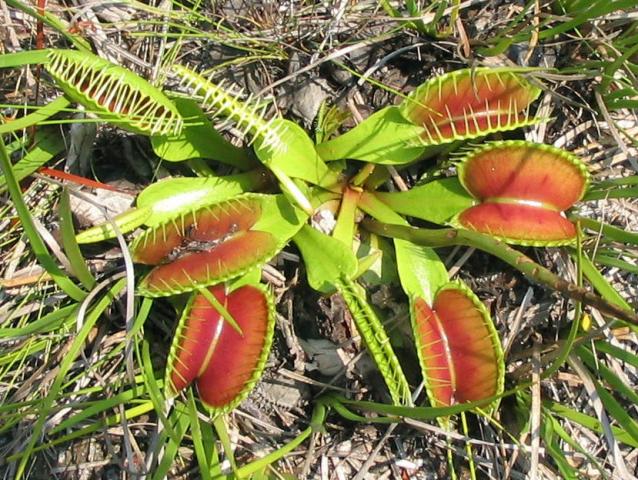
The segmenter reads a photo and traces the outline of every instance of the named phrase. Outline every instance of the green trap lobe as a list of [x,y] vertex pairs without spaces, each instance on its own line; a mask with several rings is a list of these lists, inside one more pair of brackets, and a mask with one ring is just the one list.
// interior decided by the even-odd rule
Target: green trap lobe
[[207,364],[196,381],[200,399],[211,409],[223,409],[241,397],[244,392],[251,387],[251,381],[262,368],[265,352],[270,347],[270,336],[272,332],[270,308],[266,295],[258,288],[251,286],[244,286],[233,292],[226,298],[220,294],[220,288],[212,291],[221,303],[225,303],[226,308],[242,329],[243,336],[215,314],[214,329],[219,331],[219,338]]
[[465,228],[487,234],[510,242],[532,245],[536,243],[552,243],[556,245],[572,243],[576,236],[576,230],[574,225],[557,211],[545,209],[537,206],[518,203],[483,203],[463,211],[458,217],[458,222]]

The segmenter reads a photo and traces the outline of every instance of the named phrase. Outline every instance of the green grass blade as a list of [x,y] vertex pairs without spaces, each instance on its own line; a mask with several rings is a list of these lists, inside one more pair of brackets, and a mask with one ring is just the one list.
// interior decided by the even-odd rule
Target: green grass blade
[[59,208],[60,227],[62,236],[63,247],[75,275],[80,281],[86,289],[90,290],[96,285],[96,281],[89,269],[76,240],[70,204],[70,199],[68,190],[64,188],[60,199]]
[[164,428],[163,432],[169,437],[172,442],[178,442],[180,438],[180,434],[172,429],[172,425],[166,415],[166,400],[160,389],[160,383],[156,378],[150,355],[150,345],[145,339],[142,344],[141,359],[141,363],[144,374],[143,377],[147,392],[153,405],[160,422]]
[[[86,427],[48,442],[42,444],[32,449],[31,453],[39,452],[64,443],[80,438],[86,437],[102,429],[108,428],[121,425],[122,417],[119,413],[100,421],[94,422]],[[127,420],[135,419],[150,412],[154,409],[151,402],[144,402],[128,409],[124,413],[124,418]],[[14,461],[25,456],[27,451],[24,451],[6,458],[5,461]]]
[[579,356],[588,367],[591,370],[599,375],[601,379],[605,381],[613,391],[623,396],[635,405],[638,405],[638,393],[630,387],[608,367],[595,359],[594,354],[588,349],[580,345],[576,350],[576,351]]
[[617,305],[626,309],[631,310],[632,308],[609,282],[604,277],[589,258],[583,253],[581,260],[582,271],[594,288],[604,299],[613,304]]
[[638,442],[638,422],[628,414],[626,408],[621,405],[597,380],[593,379],[598,394],[606,410],[618,423],[622,431],[628,435],[636,442]]
[[598,341],[594,343],[596,348],[599,351],[615,357],[620,360],[629,364],[638,369],[638,355],[634,354],[631,352],[610,344],[605,341]]
[[[17,181],[21,181],[44,165],[65,148],[64,138],[57,129],[39,129],[36,133],[33,145],[27,146],[31,140],[26,137],[20,141],[21,146],[26,152],[22,158],[16,163],[12,167],[14,175]],[[5,175],[0,175],[0,193],[3,193],[7,188]]]
[[19,186],[13,173],[12,167],[4,143],[0,138],[0,166],[4,173],[10,195],[30,243],[33,251],[42,267],[50,274],[52,278],[65,293],[74,300],[81,301],[86,296],[85,292],[73,283],[61,269],[48,251],[43,241],[37,232],[29,211],[22,196]]
[[212,480],[210,469],[209,461],[204,447],[196,403],[195,402],[195,398],[191,388],[188,391],[188,401],[187,406],[190,417],[190,421],[193,445],[199,468],[199,473],[202,479],[203,480]]
[[[582,426],[599,434],[603,433],[603,427],[598,419],[572,409],[560,403],[547,400],[542,404],[554,414],[565,419],[572,421]],[[634,448],[638,448],[638,441],[623,429],[612,425],[611,429],[616,440]]]
[[65,320],[73,319],[79,307],[78,303],[76,303],[63,307],[48,314],[43,316],[37,320],[28,323],[22,327],[12,327],[0,328],[0,339],[47,333],[48,332],[59,329],[65,322]]
[[[164,453],[152,477],[152,480],[161,480],[166,478],[181,445],[183,439],[190,424],[190,417],[187,410],[180,407],[176,407],[170,417],[170,421],[173,426],[171,430],[176,432],[175,436],[168,436],[168,442],[164,447]],[[167,433],[166,429],[161,433]]]
[[591,230],[596,233],[601,232],[605,240],[611,240],[638,245],[638,233],[632,232],[588,218],[577,217],[571,219],[579,222],[583,227]]
[[566,460],[563,450],[555,439],[553,428],[553,423],[545,421],[541,429],[541,435],[543,439],[545,448],[547,449],[562,475],[562,479],[572,480],[576,480],[579,478],[578,473]]
[[[62,96],[50,102],[46,105],[38,107],[36,111],[23,117],[17,119],[9,123],[0,124],[0,134],[19,131],[29,127],[40,123],[66,108],[71,103],[66,97]],[[0,68],[2,65],[2,60],[3,56],[0,56]],[[57,133],[60,137],[60,132]]]
[[[33,431],[29,442],[24,449],[22,457],[17,467],[14,479],[18,480],[23,477],[29,459],[34,450],[36,442],[40,439],[47,419],[50,411],[53,404],[60,394],[61,388],[67,374],[80,351],[83,347],[88,336],[100,316],[113,300],[122,290],[127,282],[123,279],[115,283],[103,297],[99,300],[86,317],[82,327],[76,336],[69,349],[67,354],[63,358],[54,381],[46,397],[43,399],[39,408],[39,416],[33,428]],[[4,151],[4,145],[0,142],[3,153]]]

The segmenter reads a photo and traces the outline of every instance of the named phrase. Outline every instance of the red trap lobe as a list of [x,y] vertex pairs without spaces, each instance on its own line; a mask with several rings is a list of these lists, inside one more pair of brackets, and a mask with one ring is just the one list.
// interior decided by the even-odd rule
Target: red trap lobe
[[422,125],[425,131],[422,138],[425,143],[432,144],[464,138],[471,138],[491,132],[516,128],[529,123],[527,108],[538,97],[540,90],[530,84],[522,77],[512,71],[477,69],[475,70],[460,70],[431,80],[415,91],[405,103],[403,109],[407,118],[416,124]]
[[427,387],[436,406],[447,406],[456,403],[476,401],[494,396],[498,393],[500,384],[502,357],[488,313],[469,290],[456,286],[443,289],[436,295],[432,309],[421,297],[414,300],[414,310],[417,342]]
[[246,395],[261,374],[271,344],[274,324],[271,303],[267,294],[260,288],[253,286],[243,286],[228,295],[224,286],[220,285],[208,289],[226,309],[242,330],[242,335],[228,324],[202,294],[196,294],[178,328],[169,360],[168,374],[172,395],[195,382],[200,396],[205,405],[214,410],[230,409]]

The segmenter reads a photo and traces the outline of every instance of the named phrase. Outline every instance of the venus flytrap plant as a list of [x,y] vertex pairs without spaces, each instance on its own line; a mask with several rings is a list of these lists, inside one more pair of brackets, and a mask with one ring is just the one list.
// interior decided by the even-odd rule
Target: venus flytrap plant
[[[503,242],[537,246],[570,244],[573,226],[563,213],[582,197],[588,182],[587,170],[576,157],[551,147],[521,142],[495,142],[466,150],[457,164],[459,177],[440,179],[400,193],[378,192],[383,175],[371,176],[379,164],[405,165],[468,140],[536,123],[530,107],[541,91],[523,76],[530,71],[521,69],[462,70],[429,80],[397,106],[382,109],[345,134],[315,145],[299,126],[279,117],[267,119],[264,104],[238,95],[184,67],[175,66],[172,73],[180,79],[180,90],[195,99],[171,98],[127,72],[88,54],[55,50],[24,57],[0,56],[0,67],[28,60],[42,62],[69,97],[100,113],[103,118],[134,131],[151,135],[154,150],[171,162],[210,157],[245,171],[228,176],[169,179],[152,184],[139,195],[136,207],[114,219],[123,233],[147,227],[132,243],[133,260],[150,268],[136,287],[139,294],[152,298],[189,293],[190,297],[180,317],[166,367],[165,395],[181,401],[184,389],[193,384],[224,440],[222,416],[244,399],[261,376],[272,341],[274,325],[274,301],[269,291],[258,283],[260,268],[293,240],[302,254],[310,287],[324,294],[340,293],[372,358],[382,375],[394,406],[373,407],[412,416],[426,411],[413,406],[411,387],[388,335],[358,278],[381,255],[356,259],[353,238],[365,231],[392,237],[396,264],[391,263],[408,301],[417,354],[432,407],[428,418],[444,417],[480,407],[484,413],[496,408],[503,391],[504,364],[500,341],[489,314],[478,298],[462,283],[450,282],[446,269],[433,248],[452,245],[471,245],[498,256],[532,279],[625,320],[637,321],[634,313],[564,281]],[[312,425],[285,447],[266,458],[236,469],[237,477],[247,476],[275,461],[321,427],[330,406],[342,414],[348,402],[331,399],[318,401]],[[229,146],[216,132],[211,141],[202,138],[213,129],[211,119],[226,119],[242,131],[262,167],[245,151]],[[330,236],[308,226],[310,216],[326,200],[338,203],[336,225]],[[114,237],[113,227],[106,223],[78,234],[79,243],[89,243]],[[177,411],[181,435],[171,440],[171,451],[176,453],[180,438],[198,417],[191,407],[188,420]],[[428,231],[410,227],[409,216],[455,227]],[[276,178],[283,194],[258,194],[272,177]],[[352,178],[347,159],[367,161]],[[375,219],[358,222],[361,212]],[[324,161],[339,160],[329,167]]]

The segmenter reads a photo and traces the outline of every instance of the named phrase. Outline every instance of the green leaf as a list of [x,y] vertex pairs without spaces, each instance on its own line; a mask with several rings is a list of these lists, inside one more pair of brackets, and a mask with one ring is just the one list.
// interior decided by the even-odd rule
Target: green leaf
[[432,304],[436,293],[442,286],[448,283],[449,279],[446,267],[440,259],[433,249],[414,244],[406,240],[394,239],[395,250],[396,254],[397,266],[402,287],[409,297],[416,297],[423,298],[428,304]]
[[[59,153],[64,150],[65,146],[64,138],[59,130],[54,128],[43,128],[37,130],[33,144],[27,149],[26,144],[30,141],[25,137],[25,153],[19,161],[13,165],[13,172],[17,181],[19,182],[37,170]],[[6,179],[4,175],[0,175],[0,193],[4,192],[7,188],[6,183]]]
[[476,200],[469,195],[456,177],[451,177],[432,181],[403,192],[374,192],[375,196],[398,213],[440,224],[447,222],[459,213],[475,204]]
[[638,422],[628,414],[626,408],[621,405],[597,380],[593,379],[596,390],[607,412],[617,421],[620,428],[625,432],[636,442],[638,442]]
[[420,145],[415,145],[415,141],[425,132],[422,127],[413,124],[402,115],[397,107],[386,107],[376,112],[355,127],[344,134],[326,142],[317,145],[317,151],[324,160],[328,161],[351,158],[381,164],[395,165],[413,162],[425,154],[426,148]]
[[357,271],[357,261],[352,251],[341,241],[322,233],[305,224],[293,238],[303,257],[310,286],[314,289],[323,293],[333,293],[338,282],[344,277],[352,277]]
[[154,183],[142,191],[139,195],[136,202],[138,207],[150,207],[151,215],[144,223],[149,226],[155,226],[183,213],[192,211],[206,205],[229,199],[234,196],[263,186],[267,179],[265,173],[259,170],[224,177],[172,178],[164,179]]
[[175,98],[173,101],[178,111],[185,120],[185,125],[180,135],[157,135],[151,137],[151,144],[156,154],[165,160],[173,162],[177,162],[195,158],[204,158],[211,159],[243,169],[251,168],[254,164],[245,150],[234,146],[215,130],[212,124],[195,101],[187,98]]
[[[49,313],[34,321],[28,323],[21,327],[8,327],[0,328],[0,339],[12,337],[28,336],[50,332],[62,327],[62,325],[73,323],[80,305],[74,302],[73,304],[60,308]],[[0,361],[0,365],[2,365],[3,361]],[[10,355],[6,355],[7,359]]]
[[329,169],[320,157],[315,149],[315,145],[305,131],[295,123],[281,118],[275,118],[269,124],[272,135],[257,139],[255,143],[255,153],[263,164],[275,171],[281,171],[290,177],[304,180],[312,184],[328,187],[336,183],[338,179],[337,175]]

